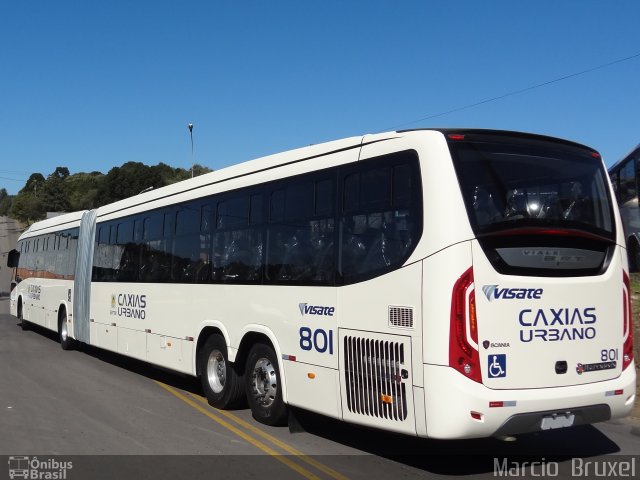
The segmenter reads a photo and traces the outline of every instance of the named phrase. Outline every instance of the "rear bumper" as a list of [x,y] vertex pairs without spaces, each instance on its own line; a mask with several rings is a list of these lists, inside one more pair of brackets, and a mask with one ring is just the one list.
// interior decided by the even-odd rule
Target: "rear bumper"
[[[513,390],[493,390],[466,378],[450,367],[425,364],[424,375],[427,435],[433,438],[451,439],[456,438],[473,438],[515,434],[541,430],[542,419],[556,414],[563,415],[569,412],[574,417],[573,425],[587,424],[630,415],[635,399],[636,372],[633,367],[625,369],[619,378],[607,381],[567,387]],[[616,396],[613,392],[621,390],[622,394]],[[472,417],[472,411],[477,418]]]

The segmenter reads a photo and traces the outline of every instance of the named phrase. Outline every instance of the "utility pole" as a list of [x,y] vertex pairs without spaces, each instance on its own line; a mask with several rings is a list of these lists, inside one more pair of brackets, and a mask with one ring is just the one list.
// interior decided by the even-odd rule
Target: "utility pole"
[[193,124],[189,122],[188,127],[190,133],[191,145],[191,161],[192,165],[191,170],[191,178],[195,177],[194,176],[194,154],[193,133]]

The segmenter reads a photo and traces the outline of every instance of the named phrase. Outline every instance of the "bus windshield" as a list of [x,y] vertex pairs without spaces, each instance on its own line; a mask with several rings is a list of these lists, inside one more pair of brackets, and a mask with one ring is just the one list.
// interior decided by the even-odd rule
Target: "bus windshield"
[[547,227],[586,231],[610,239],[614,239],[611,204],[606,182],[606,175],[599,156],[594,156],[590,150],[549,141],[514,138],[499,136],[494,140],[486,136],[472,135],[449,143],[469,218],[476,235],[483,235],[505,230],[541,227]]

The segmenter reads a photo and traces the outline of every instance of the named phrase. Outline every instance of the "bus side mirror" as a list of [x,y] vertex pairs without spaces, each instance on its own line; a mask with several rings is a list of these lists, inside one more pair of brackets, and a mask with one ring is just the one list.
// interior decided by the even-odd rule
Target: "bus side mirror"
[[7,262],[7,266],[10,268],[14,268],[18,266],[18,265],[20,254],[17,250],[13,249],[8,254]]

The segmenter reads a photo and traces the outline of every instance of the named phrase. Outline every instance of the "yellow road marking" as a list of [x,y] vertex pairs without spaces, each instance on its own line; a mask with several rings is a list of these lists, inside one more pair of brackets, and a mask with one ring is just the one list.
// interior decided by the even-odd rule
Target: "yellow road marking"
[[247,434],[233,425],[221,418],[215,415],[208,409],[202,407],[195,402],[171,387],[161,382],[156,381],[157,384],[181,400],[213,420],[230,431],[234,433],[256,447],[274,458],[293,470],[310,480],[320,480],[320,478],[300,465],[292,461],[286,456],[282,455],[263,443]]
[[233,421],[254,433],[258,435],[291,454],[296,456],[301,460],[323,472],[336,480],[348,480],[348,477],[345,476],[294,448],[284,442],[227,411],[217,409],[209,405],[206,399],[192,393],[188,393],[191,397],[204,404],[209,408]]

